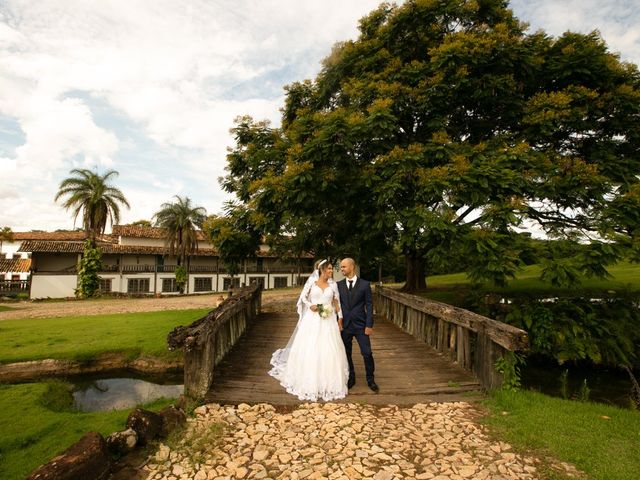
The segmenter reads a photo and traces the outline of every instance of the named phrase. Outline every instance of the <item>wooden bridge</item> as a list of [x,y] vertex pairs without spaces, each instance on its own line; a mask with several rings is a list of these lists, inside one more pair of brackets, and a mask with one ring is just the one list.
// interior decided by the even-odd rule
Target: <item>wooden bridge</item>
[[[356,384],[342,402],[409,405],[421,402],[471,400],[484,389],[499,386],[501,377],[494,367],[496,360],[507,351],[526,349],[526,332],[455,307],[405,294],[387,288],[377,287],[375,295],[375,329],[371,338],[376,366],[376,381],[381,389],[377,395],[366,386],[363,361],[356,344],[352,350],[356,371]],[[183,348],[185,357],[185,392],[190,396],[221,404],[256,403],[266,402],[276,405],[295,405],[301,403],[297,398],[286,393],[277,381],[267,374],[272,353],[286,344],[297,322],[295,313],[261,312],[261,290],[256,287],[248,287],[232,296],[207,316],[188,327],[178,327],[169,336],[169,348]],[[294,312],[293,301],[289,307],[280,310]]]

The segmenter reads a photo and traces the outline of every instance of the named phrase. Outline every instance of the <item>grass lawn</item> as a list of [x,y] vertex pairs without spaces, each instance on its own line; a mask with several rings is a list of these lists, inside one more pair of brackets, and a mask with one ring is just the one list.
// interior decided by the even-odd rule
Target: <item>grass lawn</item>
[[[60,383],[33,383],[16,385],[0,385],[0,422],[2,433],[0,437],[0,477],[4,480],[23,479],[33,470],[70,446],[89,431],[97,431],[104,435],[124,429],[126,419],[131,409],[107,412],[85,413],[71,411],[68,404],[58,396]],[[168,400],[159,400],[144,407],[153,410],[159,410],[172,402]]]
[[7,306],[1,305],[0,306],[0,312],[7,311],[9,311],[13,309]]
[[516,448],[536,451],[540,456],[549,455],[557,459],[568,462],[585,472],[594,480],[635,480],[639,478],[640,466],[640,412],[622,409],[602,404],[577,402],[554,398],[532,391],[509,392],[496,390],[485,403],[491,413],[484,420],[499,439],[509,442]]
[[194,309],[192,310],[174,310],[158,312],[134,313],[37,319],[9,320],[0,322],[0,363],[4,363],[51,358],[55,359],[90,360],[98,354],[106,352],[125,352],[133,357],[144,355],[169,359],[178,357],[181,352],[168,352],[166,340],[167,334],[176,326],[189,324],[205,315],[211,309]]
[[581,277],[581,284],[575,288],[558,288],[539,280],[541,269],[540,265],[533,265],[523,268],[515,279],[511,280],[506,287],[498,287],[488,284],[482,284],[479,288],[473,287],[471,281],[465,273],[433,276],[427,277],[427,291],[424,296],[439,301],[460,306],[473,288],[477,292],[492,292],[507,295],[529,294],[559,296],[573,294],[577,292],[626,291],[640,291],[640,265],[622,262],[608,269],[613,278],[603,279]]

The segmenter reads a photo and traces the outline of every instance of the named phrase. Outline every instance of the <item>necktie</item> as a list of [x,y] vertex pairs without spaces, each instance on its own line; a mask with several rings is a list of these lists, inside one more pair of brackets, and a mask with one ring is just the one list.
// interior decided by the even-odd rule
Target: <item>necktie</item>
[[348,283],[349,283],[348,290],[351,291],[353,287],[353,280],[349,280]]

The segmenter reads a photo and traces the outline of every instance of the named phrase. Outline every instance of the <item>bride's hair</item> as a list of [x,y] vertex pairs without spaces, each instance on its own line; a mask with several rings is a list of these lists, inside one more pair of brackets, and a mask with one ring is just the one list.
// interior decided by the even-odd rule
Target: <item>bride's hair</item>
[[318,260],[315,264],[315,268],[317,269],[319,274],[326,270],[331,264],[327,259],[321,259],[323,260]]

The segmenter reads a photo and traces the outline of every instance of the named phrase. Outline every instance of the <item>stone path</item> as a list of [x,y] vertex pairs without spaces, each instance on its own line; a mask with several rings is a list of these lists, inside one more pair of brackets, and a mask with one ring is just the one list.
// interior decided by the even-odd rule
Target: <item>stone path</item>
[[[171,447],[161,444],[145,466],[148,479],[182,480],[233,479],[368,479],[381,480],[404,479],[456,480],[467,479],[539,479],[539,459],[515,453],[508,444],[491,440],[475,420],[479,414],[477,407],[463,402],[418,404],[410,408],[401,408],[396,406],[380,407],[356,404],[308,403],[288,412],[279,412],[269,404],[226,406],[211,404],[197,408],[182,439]],[[571,466],[566,466],[564,473],[570,473]]]

